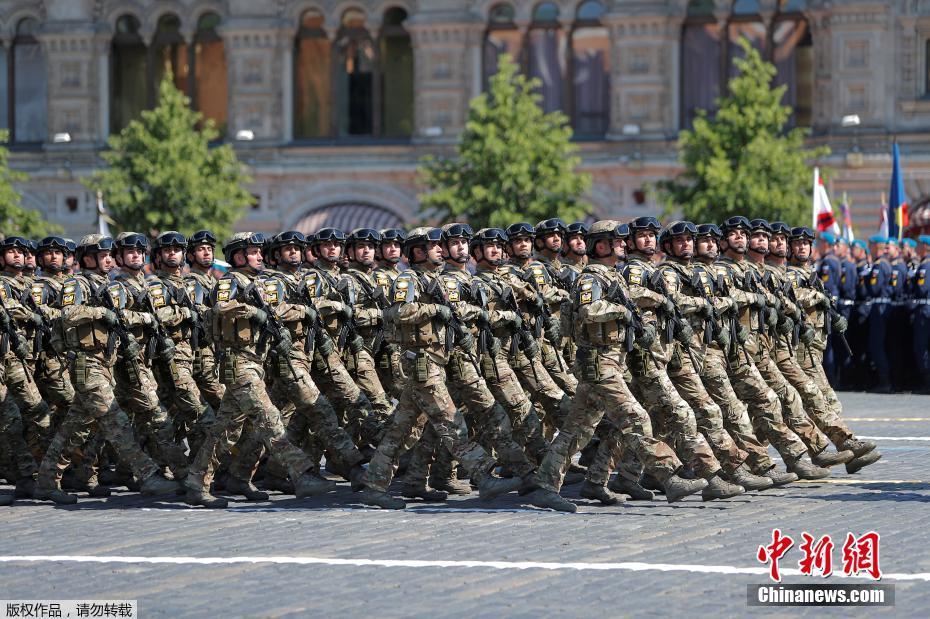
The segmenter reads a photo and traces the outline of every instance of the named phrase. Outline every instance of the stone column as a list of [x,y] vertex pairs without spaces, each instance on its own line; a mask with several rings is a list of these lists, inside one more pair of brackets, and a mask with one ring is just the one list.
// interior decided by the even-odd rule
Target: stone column
[[47,141],[51,142],[52,136],[57,133],[69,133],[73,142],[98,140],[103,133],[100,107],[108,97],[108,89],[104,97],[102,87],[108,88],[106,81],[101,85],[100,80],[107,80],[108,69],[101,74],[102,66],[100,44],[91,24],[57,24],[50,21],[37,37],[44,48],[47,66]]

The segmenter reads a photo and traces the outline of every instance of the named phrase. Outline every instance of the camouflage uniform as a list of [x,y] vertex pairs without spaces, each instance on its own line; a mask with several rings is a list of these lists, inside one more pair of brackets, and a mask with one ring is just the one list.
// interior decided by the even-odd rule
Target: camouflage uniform
[[[35,379],[43,399],[57,410],[57,420],[53,420],[52,427],[55,428],[73,402],[75,394],[68,372],[67,359],[53,351],[46,341],[36,360]],[[30,292],[35,303],[40,308],[47,322],[51,323],[61,316],[61,304],[62,288],[67,275],[61,272],[45,274],[34,280]]]
[[200,315],[200,319],[204,327],[204,341],[200,342],[201,346],[193,350],[192,375],[203,397],[212,409],[210,417],[212,422],[212,415],[218,409],[226,388],[219,380],[217,363],[211,343],[210,322],[208,318],[210,295],[218,280],[209,273],[205,273],[192,269],[184,278],[184,283],[191,298]]
[[[375,358],[377,372],[382,385],[390,396],[399,400],[401,393],[402,387],[406,380],[402,370],[401,353],[400,348],[395,344],[386,342],[382,339],[380,350],[376,351]],[[375,284],[379,287],[386,298],[389,294],[394,281],[401,272],[395,267],[382,266],[374,270],[373,277]]]

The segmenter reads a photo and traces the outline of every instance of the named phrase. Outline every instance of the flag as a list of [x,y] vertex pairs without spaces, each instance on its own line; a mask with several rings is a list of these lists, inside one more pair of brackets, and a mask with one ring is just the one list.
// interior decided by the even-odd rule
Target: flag
[[846,192],[843,193],[843,198],[840,204],[840,209],[843,216],[844,224],[844,235],[848,242],[851,243],[855,240],[851,214],[851,205],[849,202]]
[[98,190],[96,196],[98,220],[98,234],[108,237],[111,236],[109,225],[110,221],[104,207],[102,192]]
[[904,228],[909,224],[907,198],[904,188],[903,176],[900,161],[900,152],[896,140],[893,144],[893,167],[890,186],[888,206],[888,236],[902,240]]
[[839,226],[835,220],[828,196],[819,173],[819,168],[815,167],[814,172],[813,199],[813,225],[815,229],[821,232],[831,232],[839,236],[840,233]]
[[880,219],[879,234],[884,237],[888,237],[889,230],[888,215],[888,207],[884,192],[881,196]]

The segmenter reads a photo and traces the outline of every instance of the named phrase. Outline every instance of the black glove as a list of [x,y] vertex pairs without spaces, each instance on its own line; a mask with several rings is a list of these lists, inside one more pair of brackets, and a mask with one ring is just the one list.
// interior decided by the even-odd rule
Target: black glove
[[777,333],[780,335],[788,335],[793,333],[794,327],[794,321],[789,317],[785,316],[777,323]]
[[558,321],[550,317],[547,321],[545,329],[547,338],[551,342],[556,345],[560,345],[561,339],[562,337],[560,325]]
[[740,344],[744,344],[749,339],[750,335],[749,329],[744,325],[740,324],[737,331],[737,339]]
[[758,293],[753,294],[755,295],[751,295],[751,305],[756,308],[765,308],[767,305],[767,300],[764,294]]
[[469,352],[473,350],[475,344],[473,335],[468,331],[464,331],[459,335],[457,343],[464,349]]
[[252,318],[252,321],[255,325],[260,327],[266,324],[268,320],[268,315],[266,311],[262,309],[255,309],[255,312]]
[[665,297],[663,300],[661,308],[662,308],[662,312],[668,315],[674,314],[676,306],[669,298]]
[[523,350],[524,354],[530,359],[536,357],[539,353],[539,347],[538,343],[534,340],[529,340],[529,342]]
[[103,313],[100,319],[104,324],[111,327],[117,325],[119,321],[117,314],[111,309],[105,308]]
[[700,311],[700,315],[705,319],[710,319],[714,314],[714,306],[711,301],[705,299],[705,303],[702,307]]
[[159,341],[159,357],[166,361],[170,361],[175,356],[176,346],[171,338],[165,337]]
[[351,320],[354,315],[353,307],[347,303],[343,303],[341,308],[338,313],[346,319],[344,320]]
[[285,330],[282,330],[274,347],[274,351],[280,356],[284,357],[288,357],[293,348],[293,343],[289,331]]
[[719,346],[720,349],[725,351],[729,349],[731,343],[729,330],[725,328],[719,328],[714,339],[715,343]]
[[450,308],[444,305],[436,305],[436,316],[437,320],[443,324],[447,324],[451,321],[452,317],[452,312]]
[[351,352],[355,355],[361,352],[364,348],[364,341],[362,337],[357,334],[349,340],[347,344]]
[[805,324],[802,328],[799,334],[799,341],[805,345],[809,345],[814,341],[816,334],[816,330],[812,326]]
[[776,329],[779,318],[779,314],[773,308],[769,308],[766,313],[765,318],[767,326],[771,329]]
[[331,337],[325,334],[318,334],[316,344],[317,349],[322,357],[327,357],[335,351],[335,345]]
[[489,322],[489,312],[486,310],[481,310],[476,322],[482,325],[487,325]]
[[318,317],[318,313],[315,308],[309,306],[305,306],[305,322],[311,324],[315,323]]
[[637,345],[644,350],[650,350],[656,339],[656,332],[655,327],[651,324],[644,324],[640,330],[635,336]]
[[142,351],[142,348],[136,339],[130,335],[128,339],[124,344],[123,349],[123,354],[125,358],[133,359],[139,356]]
[[694,334],[694,332],[690,324],[684,320],[677,320],[675,327],[675,339],[685,345],[690,344]]
[[834,313],[831,317],[831,325],[833,330],[840,333],[844,333],[848,327],[848,323],[847,319],[838,313]]
[[36,327],[41,327],[45,321],[42,315],[37,312],[33,312],[30,317],[30,322]]
[[515,316],[512,322],[514,329],[519,330],[523,328],[523,321],[522,317],[519,313],[515,312],[514,313]]

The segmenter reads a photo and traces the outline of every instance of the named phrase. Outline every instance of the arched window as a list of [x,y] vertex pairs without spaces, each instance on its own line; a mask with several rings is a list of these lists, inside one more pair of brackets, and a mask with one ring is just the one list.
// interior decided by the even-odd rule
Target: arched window
[[374,43],[365,27],[365,15],[361,10],[349,9],[343,14],[341,26],[334,47],[336,65],[334,73],[336,123],[336,136],[369,136],[378,134],[378,128],[375,124],[375,110],[379,109],[379,102],[375,99],[380,97],[377,81],[377,61]]
[[221,135],[225,135],[228,114],[227,65],[223,42],[216,30],[220,23],[220,17],[215,13],[206,13],[198,19],[197,28],[193,42],[193,65],[191,72],[194,82],[192,105],[206,117],[214,121]]
[[4,69],[5,98],[0,103],[5,112],[5,118],[0,118],[10,131],[9,140],[14,143],[43,142],[47,136],[47,63],[43,49],[35,35],[38,29],[39,23],[35,18],[25,17],[16,24],[15,35]]
[[588,0],[579,5],[571,35],[572,115],[572,125],[578,137],[599,137],[604,135],[608,129],[610,112],[610,42],[608,30],[600,21],[604,11],[603,5],[595,0]]
[[515,15],[513,7],[505,2],[494,6],[490,9],[488,28],[485,35],[483,54],[483,88],[487,88],[491,76],[496,74],[500,55],[509,54],[514,61],[522,65],[522,37],[514,21]]
[[380,37],[380,52],[383,113],[382,122],[382,134],[387,137],[400,137],[411,136],[413,129],[413,52],[410,36],[404,26],[404,22],[407,18],[407,12],[401,8],[390,8],[385,12]]
[[148,100],[147,67],[147,51],[143,40],[139,33],[140,23],[133,15],[124,15],[116,21],[116,32],[112,41],[111,58],[111,84],[110,131],[116,133],[120,131],[146,108]]
[[331,135],[332,67],[331,48],[324,28],[324,16],[317,10],[308,10],[302,15],[296,39],[294,69],[295,80],[294,97],[294,109],[295,113],[294,134],[296,138],[316,138]]
[[691,0],[682,34],[682,87],[681,91],[682,127],[690,127],[697,109],[714,110],[716,98],[725,94],[726,81],[737,74],[734,60],[744,55],[738,42],[741,37],[747,38],[766,60],[774,63],[778,72],[773,84],[787,86],[783,103],[794,107],[793,125],[808,126],[812,118],[813,72],[812,43],[808,26],[800,11],[804,4],[803,0],[779,0],[777,13],[767,28],[759,13],[760,5],[759,0],[735,0],[726,25],[726,33],[722,33],[713,12],[713,3],[708,0]]
[[553,2],[542,2],[534,8],[533,19],[528,35],[527,47],[528,59],[528,72],[531,77],[539,79],[542,83],[539,91],[542,97],[542,108],[546,113],[563,109],[563,79],[566,55],[565,38],[558,21],[559,7]]

